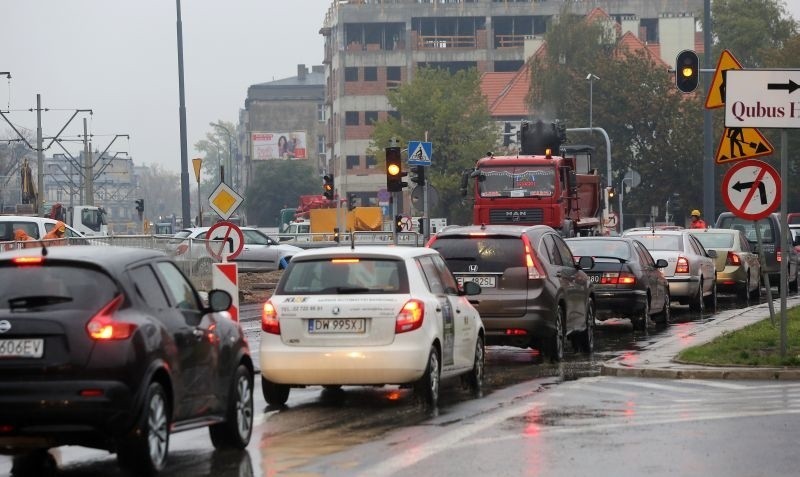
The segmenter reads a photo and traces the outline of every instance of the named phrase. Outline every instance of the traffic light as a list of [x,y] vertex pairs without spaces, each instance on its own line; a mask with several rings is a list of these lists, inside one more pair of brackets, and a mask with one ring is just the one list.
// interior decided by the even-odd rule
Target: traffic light
[[390,192],[398,192],[409,185],[403,181],[403,177],[407,176],[407,172],[402,172],[401,151],[399,147],[389,147],[385,149],[386,159],[386,167],[387,189]]
[[616,193],[615,188],[613,187],[607,187],[608,192],[608,196],[609,200],[610,200],[615,197]]
[[399,233],[403,231],[403,216],[401,215],[396,215],[395,218],[395,232]]
[[323,194],[325,198],[329,200],[333,200],[334,196],[334,178],[332,174],[326,174],[323,178]]
[[425,222],[425,218],[423,217],[419,217],[418,220],[419,233],[425,233],[425,226],[424,228]]
[[410,180],[415,183],[421,186],[425,186],[425,166],[418,165],[410,167]]
[[140,221],[143,216],[144,208],[144,199],[140,198],[135,200],[136,208],[140,219]]
[[699,79],[699,60],[695,51],[691,50],[683,50],[676,56],[675,79],[677,88],[684,93],[691,93],[697,88]]
[[506,147],[510,146],[511,143],[516,143],[516,134],[514,130],[516,129],[516,125],[514,125],[510,122],[505,122],[504,124],[503,141],[503,145]]

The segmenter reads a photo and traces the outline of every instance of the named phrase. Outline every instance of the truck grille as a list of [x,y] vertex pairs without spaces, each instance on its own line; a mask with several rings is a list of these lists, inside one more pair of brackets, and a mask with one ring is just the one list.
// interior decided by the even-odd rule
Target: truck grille
[[489,211],[489,224],[523,225],[542,224],[543,222],[543,209],[498,209]]

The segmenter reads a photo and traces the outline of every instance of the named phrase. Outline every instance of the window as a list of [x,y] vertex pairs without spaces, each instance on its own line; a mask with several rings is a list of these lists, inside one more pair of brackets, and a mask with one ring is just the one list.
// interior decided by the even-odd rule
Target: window
[[352,169],[361,167],[360,166],[360,156],[354,155],[347,155],[346,158],[347,165],[347,169]]
[[345,81],[348,82],[355,82],[359,80],[358,73],[358,68],[356,67],[346,67],[345,70]]
[[372,155],[368,155],[367,157],[366,155],[366,165],[367,169],[373,169],[377,167],[377,161],[376,157]]
[[387,67],[387,71],[386,72],[388,81],[401,81],[401,68],[397,66],[389,66],[391,67]]
[[175,308],[192,311],[200,311],[201,307],[194,292],[192,287],[173,263],[169,262],[157,262],[156,266],[162,277],[167,290],[168,295],[172,298]]
[[359,112],[355,111],[347,111],[345,114],[345,124],[348,126],[355,126],[359,125]]
[[169,308],[168,302],[163,290],[160,285],[153,270],[149,265],[134,268],[130,272],[131,278],[135,285],[135,289],[140,296],[151,308],[158,309],[164,309]]
[[388,111],[388,116],[398,121],[401,121],[401,116],[399,112],[400,111]]
[[317,118],[318,122],[325,122],[326,118],[326,115],[325,106],[323,103],[319,103],[318,105],[317,103]]
[[444,288],[444,284],[442,283],[440,274],[432,260],[432,256],[426,256],[418,258],[417,262],[421,271],[426,280],[430,292],[439,295],[445,294]]
[[366,111],[365,114],[365,124],[368,125],[373,125],[378,122],[378,112],[376,111]]
[[364,70],[364,81],[377,81],[377,67],[365,67]]
[[324,155],[326,137],[323,135],[318,135],[317,138],[317,151],[318,151],[320,155]]

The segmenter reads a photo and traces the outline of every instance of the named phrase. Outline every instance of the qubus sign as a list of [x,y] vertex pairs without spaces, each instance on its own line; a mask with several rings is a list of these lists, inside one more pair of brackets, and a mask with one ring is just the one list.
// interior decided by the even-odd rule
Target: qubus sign
[[800,128],[800,77],[800,70],[727,70],[725,76],[725,80],[720,88],[726,98],[725,109],[725,127],[732,128],[756,127],[763,128]]

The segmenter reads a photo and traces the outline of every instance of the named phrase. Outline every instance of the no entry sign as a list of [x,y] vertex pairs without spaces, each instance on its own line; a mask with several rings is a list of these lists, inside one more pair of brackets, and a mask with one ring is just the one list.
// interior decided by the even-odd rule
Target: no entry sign
[[778,172],[771,166],[765,162],[754,160],[746,160],[737,164],[728,171],[722,180],[722,196],[729,210],[739,217],[750,220],[758,220],[764,218],[777,209],[780,204],[781,190],[781,181]]
[[217,223],[208,230],[206,237],[206,246],[207,250],[211,256],[218,260],[222,258],[223,253],[227,253],[227,258],[231,260],[237,257],[243,249],[244,245],[244,238],[241,229],[232,222],[222,221]]

